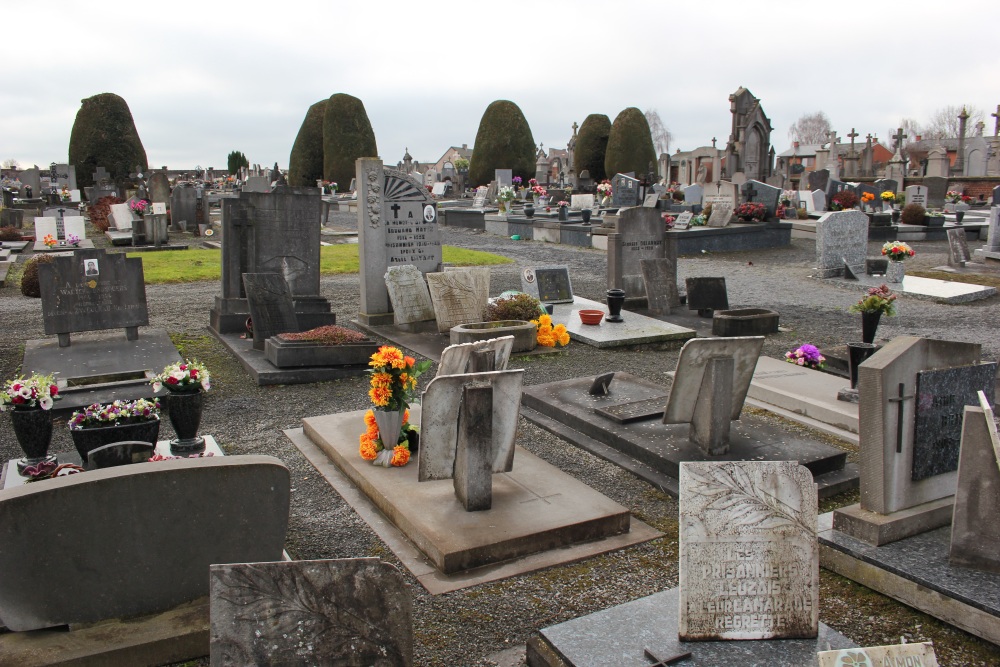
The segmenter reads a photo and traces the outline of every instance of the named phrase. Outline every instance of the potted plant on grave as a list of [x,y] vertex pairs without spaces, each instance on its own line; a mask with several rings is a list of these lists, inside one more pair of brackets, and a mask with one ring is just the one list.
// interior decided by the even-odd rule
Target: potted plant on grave
[[564,221],[568,220],[568,210],[569,202],[561,199],[558,203],[558,218],[560,221]]
[[150,379],[154,392],[158,393],[163,389],[167,390],[166,403],[169,418],[177,436],[170,444],[172,451],[198,451],[204,448],[204,438],[197,435],[203,409],[204,393],[210,390],[211,386],[209,370],[196,360],[184,360],[167,365],[162,372]]
[[514,337],[512,353],[532,351],[537,345],[537,326],[531,321],[537,319],[541,314],[546,312],[540,301],[528,294],[521,292],[506,292],[487,304],[485,322],[468,324],[457,327],[461,332],[458,342],[468,342],[472,340],[485,340],[510,335]]
[[61,399],[53,375],[39,374],[35,373],[26,379],[22,376],[6,382],[0,393],[0,411],[10,412],[12,425],[18,442],[26,456],[17,462],[18,473],[22,473],[24,469],[47,461],[54,462],[56,457],[47,455],[52,433],[52,421],[50,412],[54,401]]
[[605,180],[597,185],[596,189],[598,196],[601,200],[601,205],[605,206],[609,206],[611,202],[612,188],[610,181]]
[[502,186],[498,189],[497,200],[499,207],[499,215],[504,218],[511,213],[511,203],[516,195],[514,188],[509,186]]
[[892,191],[884,191],[879,195],[883,203],[891,207],[895,206],[896,196]]
[[896,314],[894,302],[897,296],[884,284],[878,287],[869,288],[864,296],[856,303],[849,307],[849,311],[853,313],[860,313],[862,317],[862,339],[864,343],[873,344],[878,324],[883,314],[890,317]]
[[833,195],[830,207],[832,211],[850,210],[857,206],[859,201],[858,197],[852,190],[842,190]]
[[141,199],[137,199],[129,202],[129,207],[132,212],[140,216],[144,216],[150,209],[150,205],[148,201]]
[[[532,197],[536,206],[545,206],[548,200],[548,192],[546,188],[537,184],[532,186]],[[536,182],[534,178],[530,182]]]
[[737,217],[745,222],[761,222],[765,217],[767,209],[763,203],[755,202],[746,202],[736,208],[735,213]]
[[117,442],[130,441],[148,442],[155,446],[158,437],[160,422],[159,412],[160,406],[158,401],[141,398],[136,400],[118,400],[108,404],[95,403],[82,410],[73,413],[68,423],[71,436],[84,464],[88,463],[88,453],[101,446]]
[[904,261],[915,255],[915,251],[906,243],[897,241],[889,241],[884,244],[881,251],[883,255],[889,260],[886,272],[886,278],[888,282],[897,283],[901,283],[905,275],[905,270]]
[[[405,437],[408,441],[408,429],[404,432],[403,425],[408,423],[408,406],[417,401],[416,388],[418,377],[432,365],[430,361],[416,362],[413,357],[403,355],[402,351],[392,346],[383,346],[372,355],[369,363],[370,383],[369,397],[375,408],[371,410],[373,426],[365,416],[368,430],[361,440],[361,456],[375,465],[385,467],[406,465],[409,459],[409,445],[400,441]],[[390,442],[391,450],[385,444],[386,434],[397,434],[396,441]],[[366,447],[365,435],[369,436],[373,447]],[[375,456],[368,458],[374,450]],[[399,448],[406,449],[405,455]]]

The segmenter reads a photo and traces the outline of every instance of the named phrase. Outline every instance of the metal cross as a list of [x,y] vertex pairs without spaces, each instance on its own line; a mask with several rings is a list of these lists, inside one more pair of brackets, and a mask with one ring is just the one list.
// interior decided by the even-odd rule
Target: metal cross
[[908,138],[908,135],[904,134],[901,126],[897,131],[897,132],[894,136],[895,145],[894,146],[895,150],[900,150],[902,147],[902,140]]
[[991,113],[990,115],[995,118],[995,127],[994,136],[1000,136],[1000,105],[998,104],[996,113]]
[[901,382],[898,386],[898,397],[891,397],[886,400],[891,403],[898,403],[897,422],[897,438],[896,453],[902,453],[904,418],[904,402],[915,397],[912,395],[905,395],[905,385]]
[[644,648],[644,653],[646,657],[655,661],[655,663],[651,665],[647,665],[647,667],[666,667],[687,659],[691,657],[691,652],[680,654],[667,658],[660,658],[648,648]]

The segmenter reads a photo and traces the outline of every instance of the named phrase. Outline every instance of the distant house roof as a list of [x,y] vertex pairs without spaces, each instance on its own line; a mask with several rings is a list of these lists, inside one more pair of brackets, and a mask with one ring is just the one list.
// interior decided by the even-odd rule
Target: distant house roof
[[939,144],[949,151],[957,151],[959,143],[959,139],[954,139],[946,138],[944,139],[933,139],[917,141],[905,142],[904,147],[907,151],[928,152]]
[[828,144],[810,144],[806,145],[800,144],[798,148],[792,147],[776,155],[776,157],[790,157],[815,156],[815,152]]

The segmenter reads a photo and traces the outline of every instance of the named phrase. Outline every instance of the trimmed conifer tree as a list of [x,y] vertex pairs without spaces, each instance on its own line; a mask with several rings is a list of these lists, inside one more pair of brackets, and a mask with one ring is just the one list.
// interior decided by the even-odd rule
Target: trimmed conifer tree
[[339,187],[346,188],[356,173],[355,161],[362,157],[374,157],[378,154],[375,136],[361,99],[342,93],[338,93],[331,96],[327,101],[323,116],[323,179],[339,183]]
[[608,141],[612,125],[610,119],[605,114],[591,114],[586,117],[579,130],[574,154],[574,166],[578,179],[583,171],[587,170],[594,181],[599,182],[608,178],[605,168],[605,159]]
[[605,158],[605,172],[609,178],[618,173],[634,172],[641,179],[648,172],[650,163],[655,167],[657,160],[649,126],[644,114],[638,108],[630,107],[619,113],[611,127]]
[[112,93],[103,93],[83,100],[71,131],[68,155],[70,164],[76,166],[77,182],[81,189],[93,185],[93,174],[98,166],[104,167],[115,182],[123,182],[138,165],[144,171],[148,169],[147,155],[137,132],[131,112],[124,99]]
[[323,179],[324,169],[324,144],[323,131],[325,110],[328,100],[324,99],[310,106],[299,130],[290,153],[288,183],[293,186],[315,186],[317,180]]
[[536,149],[529,125],[519,107],[511,101],[497,100],[488,106],[482,117],[476,137],[469,170],[469,183],[474,186],[485,185],[494,179],[496,169],[512,169],[514,176],[519,176],[526,181],[535,176]]

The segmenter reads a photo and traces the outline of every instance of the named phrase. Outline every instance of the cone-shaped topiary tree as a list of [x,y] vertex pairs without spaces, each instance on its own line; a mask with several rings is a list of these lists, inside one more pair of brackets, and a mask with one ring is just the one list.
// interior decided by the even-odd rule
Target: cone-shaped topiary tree
[[243,167],[249,167],[249,162],[245,154],[240,151],[232,151],[227,157],[227,169],[229,174],[234,175]]
[[652,163],[655,171],[657,160],[649,126],[644,114],[637,108],[631,107],[622,111],[616,118],[610,130],[605,158],[605,171],[608,178],[617,173],[634,172],[638,178],[643,178]]
[[356,172],[355,162],[359,157],[377,157],[376,139],[362,101],[355,97],[340,92],[331,96],[327,101],[323,117],[323,179],[335,182],[346,189]]
[[574,153],[574,167],[579,178],[584,170],[589,171],[590,176],[596,183],[608,177],[605,168],[605,158],[608,140],[612,125],[608,116],[601,114],[590,114],[586,118],[580,128]]
[[146,152],[138,135],[131,112],[124,99],[112,93],[103,93],[83,100],[72,129],[69,146],[69,164],[76,166],[77,180],[80,189],[93,185],[92,175],[98,166],[103,166],[116,182],[124,181],[138,165],[145,171],[148,167]]
[[518,105],[506,100],[499,100],[491,103],[483,114],[476,137],[473,153],[469,169],[469,183],[474,186],[487,184],[494,179],[495,169],[513,169],[513,176],[519,176],[526,181],[535,175],[536,150],[530,128]]
[[[291,186],[315,186],[316,180],[323,179],[324,167],[324,140],[323,136],[324,116],[328,100],[325,99],[310,106],[294,142],[290,155],[288,181]],[[349,180],[343,187],[348,187]]]

